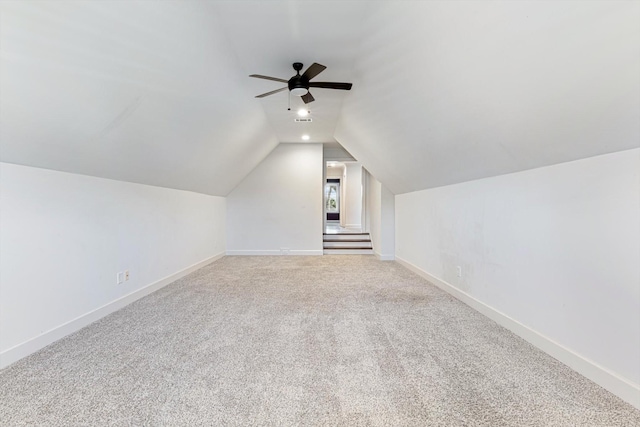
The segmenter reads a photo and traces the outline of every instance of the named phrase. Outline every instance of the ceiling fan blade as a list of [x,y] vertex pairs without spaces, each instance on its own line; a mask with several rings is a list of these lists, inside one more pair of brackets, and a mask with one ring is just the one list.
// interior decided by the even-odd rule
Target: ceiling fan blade
[[307,104],[314,101],[314,97],[312,96],[310,92],[305,93],[307,94],[301,96],[301,98],[305,104]]
[[265,93],[255,96],[257,98],[261,98],[277,93],[288,89],[288,87],[284,87],[282,88]]
[[267,76],[255,74],[253,74],[248,77],[251,77],[269,80],[276,81],[284,83],[288,83],[288,80]]
[[313,63],[304,73],[303,76],[310,80],[326,69],[326,66],[317,63]]
[[330,89],[349,90],[352,88],[352,83],[327,82],[310,82],[309,85],[311,87],[326,88]]

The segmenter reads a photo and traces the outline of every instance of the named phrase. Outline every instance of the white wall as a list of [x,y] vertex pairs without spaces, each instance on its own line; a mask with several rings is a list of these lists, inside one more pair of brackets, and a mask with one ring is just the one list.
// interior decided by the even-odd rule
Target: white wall
[[281,254],[302,255],[322,255],[323,173],[323,155],[322,144],[280,144],[227,196],[227,255],[272,255]]
[[340,144],[336,143],[324,143],[323,146],[324,161],[337,161],[341,162],[346,161],[356,161]]
[[362,204],[362,166],[358,163],[345,163],[346,171],[345,170],[346,179],[345,198],[344,202],[345,218],[346,227],[355,228],[359,228],[363,225],[361,224]]
[[363,175],[365,185],[366,225],[370,234],[375,255],[382,260],[393,260],[395,256],[395,196],[365,169]]
[[[0,162],[0,366],[4,366],[113,311],[225,253],[225,198],[10,164]],[[126,269],[130,271],[130,280],[116,286],[116,273]]]
[[364,178],[365,182],[366,223],[367,227],[365,231],[369,232],[374,250],[378,255],[381,244],[381,183],[374,178],[369,172],[365,170]]
[[327,167],[326,176],[326,178],[341,179],[344,177],[344,166],[340,165],[340,166]]
[[381,249],[379,256],[382,260],[391,260],[395,259],[395,195],[383,185],[381,185],[380,207],[381,229],[380,231]]
[[[634,404],[640,406],[640,235],[640,148],[527,171],[396,196],[396,256],[400,261],[408,263],[460,297],[587,376]],[[458,277],[456,267],[462,268],[462,277]]]

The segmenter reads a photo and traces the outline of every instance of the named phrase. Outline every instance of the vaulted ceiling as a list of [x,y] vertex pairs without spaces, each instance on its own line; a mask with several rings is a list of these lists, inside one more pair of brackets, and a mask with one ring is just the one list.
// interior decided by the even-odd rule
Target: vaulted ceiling
[[[316,1],[8,2],[0,2],[0,157],[2,161],[224,196],[280,142],[299,142],[303,133],[310,135],[310,142],[339,142],[395,194],[558,163],[640,146],[640,1],[569,2],[451,1],[410,2]],[[314,123],[294,123],[295,110],[304,104],[292,96],[290,112],[288,91],[258,100],[253,96],[281,87],[282,83],[248,78],[255,73],[287,79],[293,75],[292,62],[320,63],[329,67],[315,80],[353,82],[351,92],[312,89],[316,101],[308,105]]]

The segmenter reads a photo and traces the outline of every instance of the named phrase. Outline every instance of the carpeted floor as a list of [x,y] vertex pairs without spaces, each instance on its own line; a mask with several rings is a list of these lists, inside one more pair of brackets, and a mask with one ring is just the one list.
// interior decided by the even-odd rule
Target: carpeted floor
[[640,426],[640,412],[397,264],[377,261],[373,256],[318,256],[314,257],[226,257],[97,322],[0,372],[0,424],[4,426],[31,425],[55,426],[62,425],[185,425],[451,426]]

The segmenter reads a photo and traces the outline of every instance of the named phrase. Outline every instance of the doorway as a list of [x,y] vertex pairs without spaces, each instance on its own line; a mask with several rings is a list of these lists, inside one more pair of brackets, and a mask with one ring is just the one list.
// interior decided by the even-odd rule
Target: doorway
[[340,223],[340,197],[341,179],[337,178],[327,178],[325,185],[325,201],[326,223]]
[[360,233],[364,231],[364,223],[362,219],[364,215],[363,170],[360,164],[355,161],[340,161],[330,160],[325,162],[323,198],[323,232],[332,234],[341,233]]

